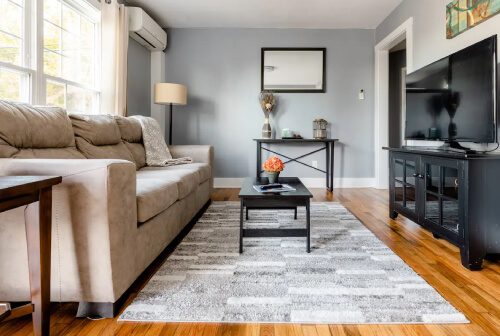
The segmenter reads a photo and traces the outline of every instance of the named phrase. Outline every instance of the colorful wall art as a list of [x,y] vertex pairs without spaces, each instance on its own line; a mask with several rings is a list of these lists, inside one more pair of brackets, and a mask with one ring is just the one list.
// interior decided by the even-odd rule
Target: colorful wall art
[[455,0],[447,5],[447,21],[446,34],[448,39],[451,39],[471,28],[481,23],[499,13],[500,13],[500,0]]

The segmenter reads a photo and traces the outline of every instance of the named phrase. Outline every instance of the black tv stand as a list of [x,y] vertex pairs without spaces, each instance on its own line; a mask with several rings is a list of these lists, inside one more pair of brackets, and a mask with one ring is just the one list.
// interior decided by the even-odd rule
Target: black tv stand
[[479,270],[484,259],[500,254],[500,207],[498,203],[500,195],[500,154],[484,153],[469,154],[450,151],[397,148],[384,148],[389,150],[390,172],[390,217],[394,219],[401,214],[430,231],[436,237],[444,239],[460,248],[461,260],[463,266],[471,270]]

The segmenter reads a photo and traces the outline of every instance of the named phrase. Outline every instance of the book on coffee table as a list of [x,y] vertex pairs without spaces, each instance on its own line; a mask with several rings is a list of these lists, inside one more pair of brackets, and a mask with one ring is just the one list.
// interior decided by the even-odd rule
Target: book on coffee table
[[269,185],[254,185],[253,188],[257,191],[263,193],[270,193],[285,192],[296,191],[296,189],[287,184],[282,184],[281,187],[277,188],[271,188],[273,189],[265,188],[265,187]]

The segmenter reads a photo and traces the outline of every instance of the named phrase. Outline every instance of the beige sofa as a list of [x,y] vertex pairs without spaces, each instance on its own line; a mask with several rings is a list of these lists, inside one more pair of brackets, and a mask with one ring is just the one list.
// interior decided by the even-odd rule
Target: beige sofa
[[[53,189],[51,300],[58,302],[80,302],[79,316],[98,315],[111,318],[115,314],[129,287],[138,277],[210,200],[213,183],[213,146],[169,146],[173,157],[192,157],[195,163],[171,167],[146,167],[140,124],[135,119],[104,115],[95,116],[69,115],[63,109],[31,106],[0,101],[0,176],[13,175],[61,175],[64,181]],[[0,214],[0,301],[30,301],[25,227],[25,216],[36,216],[37,204]]]

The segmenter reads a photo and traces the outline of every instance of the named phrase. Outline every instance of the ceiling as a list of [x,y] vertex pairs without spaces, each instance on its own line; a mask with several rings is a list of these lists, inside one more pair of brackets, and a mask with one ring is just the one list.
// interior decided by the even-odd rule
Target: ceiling
[[126,0],[131,6],[140,6],[164,28],[211,27],[260,28],[277,28],[346,29],[350,28],[369,29],[376,28],[403,0]]

